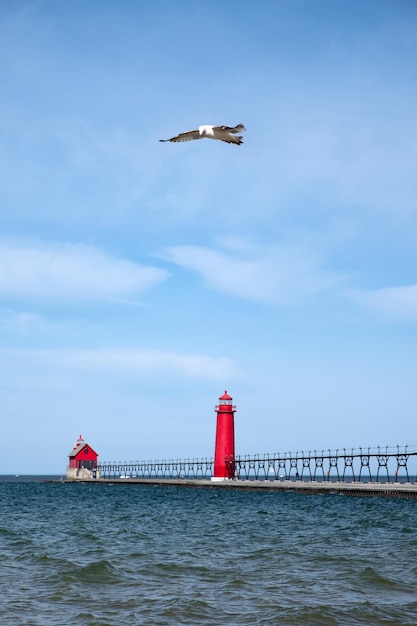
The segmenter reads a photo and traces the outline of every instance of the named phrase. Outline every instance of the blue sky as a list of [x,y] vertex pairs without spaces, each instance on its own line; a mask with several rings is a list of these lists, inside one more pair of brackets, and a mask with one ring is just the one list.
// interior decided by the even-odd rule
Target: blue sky
[[[0,473],[64,473],[70,449],[80,433],[99,453],[102,461],[214,456],[215,405],[225,389],[234,397],[237,452],[242,454],[375,445],[416,444],[417,368],[417,5],[413,0],[219,1],[97,1],[1,0],[0,9],[0,408],[3,441]],[[242,147],[206,140],[182,144],[158,143],[162,139],[204,124],[242,124],[248,127]]]

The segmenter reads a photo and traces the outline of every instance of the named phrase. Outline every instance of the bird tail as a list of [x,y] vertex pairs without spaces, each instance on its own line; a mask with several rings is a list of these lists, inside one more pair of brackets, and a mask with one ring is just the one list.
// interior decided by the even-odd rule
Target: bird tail
[[247,130],[243,124],[239,124],[233,128],[232,131],[233,132],[243,132]]

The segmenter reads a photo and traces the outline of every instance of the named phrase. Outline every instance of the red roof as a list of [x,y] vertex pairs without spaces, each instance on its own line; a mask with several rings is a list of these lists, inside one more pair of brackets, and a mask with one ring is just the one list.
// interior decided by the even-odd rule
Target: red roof
[[92,454],[98,457],[98,455],[95,451],[88,443],[83,440],[83,441],[72,450],[68,456],[71,458],[75,457],[87,446]]
[[219,400],[232,400],[232,397],[228,394],[226,390],[225,391],[223,395],[219,397]]

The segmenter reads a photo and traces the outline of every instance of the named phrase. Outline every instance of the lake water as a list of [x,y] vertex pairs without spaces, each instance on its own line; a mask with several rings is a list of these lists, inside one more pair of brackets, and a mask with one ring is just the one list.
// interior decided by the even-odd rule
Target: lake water
[[332,495],[312,496],[289,493],[240,492],[216,489],[130,485],[44,483],[38,479],[0,479],[0,624],[38,626],[85,626],[268,625],[415,625],[417,621],[417,501],[347,497]]

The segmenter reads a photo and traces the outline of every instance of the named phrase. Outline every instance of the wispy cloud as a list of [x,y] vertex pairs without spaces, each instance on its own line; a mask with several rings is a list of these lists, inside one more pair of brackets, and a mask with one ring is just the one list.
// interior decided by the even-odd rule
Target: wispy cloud
[[13,335],[25,335],[34,332],[39,332],[39,329],[43,329],[51,325],[52,321],[43,318],[37,314],[25,311],[15,311],[11,309],[0,309],[0,333],[4,333],[10,336]]
[[196,272],[201,275],[209,287],[239,298],[271,305],[290,305],[329,288],[343,279],[341,277],[324,269],[322,261],[317,254],[297,246],[257,246],[235,238],[223,241],[223,249],[198,246],[176,246],[168,248],[164,253],[164,258],[177,265]]
[[0,292],[2,296],[27,300],[35,298],[48,298],[96,300],[122,299],[140,294],[164,281],[168,275],[166,271],[156,267],[143,265],[121,258],[112,257],[95,248],[83,245],[29,243],[31,244],[13,244],[0,242]]
[[5,349],[0,351],[0,365],[15,365],[22,364],[26,370],[36,366],[46,368],[69,369],[80,372],[96,372],[127,375],[129,377],[140,375],[152,375],[163,372],[194,378],[208,378],[216,380],[222,380],[236,373],[236,366],[232,359],[225,357],[214,357],[202,354],[187,354],[163,351],[143,350],[139,348],[127,348],[120,348],[29,350]]
[[362,306],[380,315],[394,319],[417,321],[417,284],[398,287],[390,287],[367,291],[357,291],[349,293],[348,297],[358,303]]

